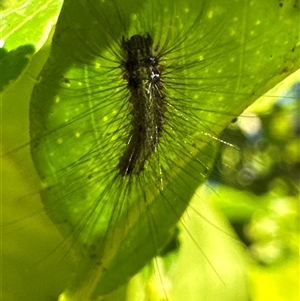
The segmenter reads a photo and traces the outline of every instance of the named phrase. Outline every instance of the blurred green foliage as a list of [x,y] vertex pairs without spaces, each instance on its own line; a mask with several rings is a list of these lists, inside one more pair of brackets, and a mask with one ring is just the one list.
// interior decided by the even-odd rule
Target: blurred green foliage
[[[208,183],[217,187],[217,191],[223,198],[215,198],[216,204],[228,218],[236,232],[247,248],[249,256],[251,259],[250,272],[253,300],[257,301],[270,300],[299,300],[299,232],[300,146],[300,92],[299,71],[279,88],[274,89],[251,107],[246,110],[232,126],[224,131],[221,139],[237,147],[222,145],[212,174]],[[279,95],[275,104],[269,101],[269,95]],[[284,95],[278,94],[279,90]]]

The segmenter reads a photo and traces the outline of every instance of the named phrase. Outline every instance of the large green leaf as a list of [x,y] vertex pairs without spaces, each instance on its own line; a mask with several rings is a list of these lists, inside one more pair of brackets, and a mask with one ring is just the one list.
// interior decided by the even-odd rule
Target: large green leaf
[[[100,294],[109,292],[125,282],[151,259],[170,237],[174,226],[188,205],[195,190],[204,179],[201,174],[206,172],[213,159],[215,137],[246,107],[262,93],[299,67],[299,26],[299,9],[290,5],[281,7],[276,3],[244,3],[233,1],[209,1],[201,4],[191,1],[148,1],[142,4],[137,1],[122,3],[113,2],[101,4],[95,1],[66,1],[54,37],[51,54],[33,94],[31,116],[32,152],[36,167],[46,188],[42,192],[43,201],[48,214],[74,248],[81,261],[74,281],[61,299],[79,300],[92,293],[97,285]],[[170,46],[180,40],[179,51],[171,53],[165,63],[172,98],[182,101],[183,107],[178,107],[180,113],[173,111],[170,127],[173,140],[165,138],[141,179],[131,183],[134,191],[124,191],[128,181],[115,178],[113,170],[120,152],[115,143],[119,136],[105,136],[118,128],[119,124],[110,122],[118,117],[117,112],[126,101],[114,88],[125,84],[119,69],[111,69],[109,73],[105,67],[117,66],[100,56],[110,57],[110,47],[116,50],[123,34],[129,35],[147,31],[155,35],[160,43],[170,38]],[[163,164],[164,172],[162,176],[154,169],[158,160]],[[157,179],[163,179],[162,191]],[[178,67],[169,72],[168,66]],[[176,83],[184,90],[176,90]],[[125,119],[129,111],[122,111]],[[137,18],[128,18],[134,12]],[[88,282],[95,278],[95,283]]]

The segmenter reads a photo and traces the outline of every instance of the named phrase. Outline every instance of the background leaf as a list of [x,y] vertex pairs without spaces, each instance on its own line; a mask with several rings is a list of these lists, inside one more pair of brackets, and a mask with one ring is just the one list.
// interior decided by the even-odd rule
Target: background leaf
[[19,77],[28,64],[33,54],[41,48],[46,41],[52,28],[55,24],[62,4],[62,0],[48,1],[42,1],[32,0],[30,1],[13,1],[9,3],[6,3],[5,8],[0,14],[1,22],[0,33],[1,31],[0,42],[0,63],[1,73],[0,92],[4,90],[4,87],[11,83]]

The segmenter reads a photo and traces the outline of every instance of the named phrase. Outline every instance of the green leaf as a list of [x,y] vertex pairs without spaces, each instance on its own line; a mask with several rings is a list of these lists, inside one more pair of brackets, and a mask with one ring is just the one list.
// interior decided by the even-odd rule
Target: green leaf
[[156,263],[148,266],[131,279],[128,288],[127,300],[154,301],[165,300],[168,295],[168,300],[177,301],[186,299],[191,301],[204,300],[208,301],[217,300],[227,301],[236,300],[249,300],[246,276],[246,262],[245,255],[239,242],[236,238],[227,222],[216,212],[215,208],[211,205],[210,201],[215,195],[211,188],[202,186],[195,194],[191,200],[190,205],[179,224],[180,230],[179,240],[180,244],[178,250],[168,255],[167,258],[158,258]]
[[8,85],[12,81],[18,78],[25,68],[30,60],[30,56],[34,55],[35,50],[33,46],[29,45],[21,46],[15,50],[8,52],[4,49],[0,49],[0,71],[5,75],[1,77],[1,84],[0,91],[3,91],[4,87]]
[[0,33],[1,31],[0,42],[0,46],[1,50],[0,55],[0,66],[1,74],[0,91],[3,91],[6,86],[20,76],[28,64],[33,54],[37,51],[39,51],[46,41],[52,28],[55,23],[63,1],[59,0],[43,1],[32,0],[30,1],[14,1],[11,3],[4,3],[3,5],[5,9],[0,13],[1,22]]
[[[52,52],[33,94],[31,106],[31,138],[33,158],[37,169],[45,187],[41,194],[48,214],[75,250],[80,260],[77,276],[61,299],[75,300],[93,294],[96,289],[101,294],[108,293],[127,281],[152,258],[171,236],[174,226],[189,204],[191,197],[198,186],[204,179],[201,174],[206,172],[212,162],[217,135],[246,107],[271,86],[299,67],[299,37],[296,29],[299,19],[298,8],[288,7],[280,8],[276,3],[270,4],[257,1],[252,5],[233,1],[205,3],[199,8],[199,2],[190,0],[169,2],[147,1],[143,5],[137,1],[123,4],[115,2],[101,4],[94,1],[66,1],[58,23],[52,47]],[[180,39],[180,51],[169,55],[170,62],[177,66],[169,81],[178,81],[186,98],[190,115],[179,115],[174,120],[173,128],[184,126],[180,132],[171,133],[176,140],[165,140],[160,155],[170,161],[162,161],[165,174],[154,173],[151,162],[142,179],[143,188],[137,180],[132,185],[134,191],[125,191],[119,184],[126,185],[126,180],[116,179],[113,171],[119,151],[115,154],[113,150],[118,136],[112,134],[119,125],[110,121],[117,119],[115,100],[122,99],[117,109],[123,104],[122,94],[109,97],[124,80],[118,69],[104,69],[114,65],[105,58],[111,58],[110,47],[116,49],[125,31],[129,36],[139,31],[145,26],[163,41]],[[185,101],[179,91],[173,88],[171,96],[175,99]],[[189,116],[190,123],[181,123],[180,116]],[[163,193],[156,180],[163,179]],[[129,18],[129,13],[135,13],[136,17]],[[157,154],[153,162],[159,158]],[[98,104],[105,103],[107,107]],[[108,132],[107,126],[112,126]]]

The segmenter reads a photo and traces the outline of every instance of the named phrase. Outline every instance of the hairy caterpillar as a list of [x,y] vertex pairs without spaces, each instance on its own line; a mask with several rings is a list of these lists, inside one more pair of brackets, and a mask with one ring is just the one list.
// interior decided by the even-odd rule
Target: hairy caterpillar
[[[145,249],[146,257],[135,257],[132,261],[140,263],[132,268],[137,270],[162,248],[169,235],[170,230],[185,209],[194,190],[199,184],[195,173],[206,173],[212,160],[211,149],[205,149],[208,142],[214,141],[225,124],[229,124],[232,117],[222,95],[228,93],[236,99],[247,97],[252,93],[248,90],[231,93],[237,89],[236,83],[241,86],[240,71],[221,62],[234,60],[233,51],[243,49],[243,54],[249,54],[257,44],[250,45],[252,41],[234,44],[224,42],[221,38],[225,32],[222,26],[209,25],[209,12],[224,15],[226,10],[221,7],[210,11],[208,7],[191,3],[186,12],[193,22],[185,28],[183,21],[176,17],[181,7],[178,1],[175,6],[167,3],[165,9],[155,1],[150,1],[141,14],[131,19],[134,25],[128,29],[126,15],[117,2],[112,3],[115,18],[110,19],[108,3],[103,17],[105,25],[101,25],[102,44],[95,39],[87,44],[84,36],[74,30],[58,31],[56,41],[71,33],[78,34],[80,43],[86,47],[68,55],[76,62],[75,69],[67,73],[61,71],[59,66],[54,66],[57,73],[55,78],[52,74],[45,89],[53,90],[57,89],[55,80],[60,80],[62,87],[53,110],[51,106],[36,111],[34,115],[51,113],[54,130],[43,129],[37,122],[31,126],[38,132],[32,136],[33,149],[41,146],[44,139],[50,142],[45,147],[55,146],[51,152],[42,151],[49,156],[45,162],[40,158],[35,159],[40,174],[46,184],[43,192],[44,198],[51,202],[44,207],[56,222],[61,224],[71,241],[71,245],[85,255],[101,258],[115,247],[113,239],[119,235],[122,239],[126,237],[126,226],[130,229],[134,226],[142,230],[136,233],[132,232],[127,241],[127,254],[136,249]],[[169,101],[169,113],[166,130],[153,154],[153,158],[145,160],[144,169],[138,177],[133,176],[129,178],[116,176],[116,167],[126,147],[125,133],[130,132],[130,110],[126,77],[120,68],[120,46],[123,37],[128,40],[136,34],[144,35],[148,33],[153,36],[154,44],[162,48],[162,76]],[[81,204],[68,197],[80,198],[80,193],[101,196],[105,201],[89,204],[86,197],[82,198],[86,206],[82,211]],[[75,211],[80,212],[80,221],[71,216],[69,221],[64,212],[71,203]],[[92,16],[100,16],[102,9],[94,3],[89,10]],[[216,113],[223,119],[213,123],[208,117]],[[173,212],[167,226],[162,224],[167,212]],[[104,267],[112,273],[119,273],[120,266],[116,264],[116,271],[111,267],[106,267],[104,261]],[[65,113],[61,121],[54,118],[61,108]],[[97,233],[92,232],[100,223],[106,226]],[[53,92],[46,91],[39,94],[51,98]],[[244,79],[250,80],[250,71],[245,70]],[[191,190],[185,196],[179,195],[178,191]],[[97,186],[104,177],[107,183],[101,187]],[[76,101],[65,105],[64,100],[69,98]],[[139,233],[145,234],[144,240],[137,239]],[[147,211],[153,203],[156,207],[154,211]],[[54,160],[57,171],[53,173]],[[173,172],[178,177],[169,178]],[[213,37],[208,43],[204,38]],[[53,193],[57,195],[59,202],[53,197]],[[195,44],[200,39],[204,44]],[[99,105],[99,98],[105,99]],[[108,285],[104,285],[106,290],[110,289]],[[225,20],[231,20],[227,14]],[[71,144],[72,148],[63,146]],[[201,27],[203,31],[195,31]],[[228,67],[227,72],[221,70]],[[241,104],[239,111],[245,106]],[[213,103],[218,109],[212,108]],[[69,112],[75,113],[72,117]],[[97,56],[101,57],[95,62]],[[91,129],[86,124],[92,125]]]

